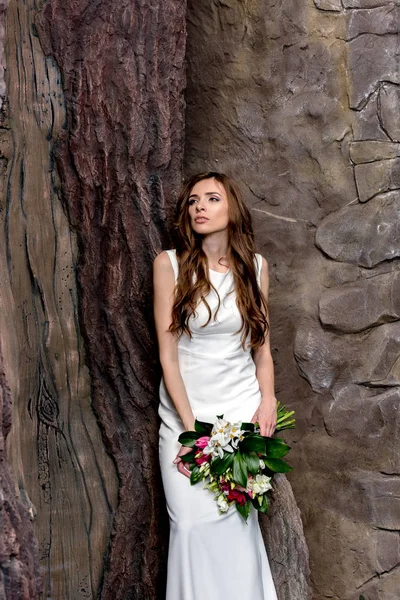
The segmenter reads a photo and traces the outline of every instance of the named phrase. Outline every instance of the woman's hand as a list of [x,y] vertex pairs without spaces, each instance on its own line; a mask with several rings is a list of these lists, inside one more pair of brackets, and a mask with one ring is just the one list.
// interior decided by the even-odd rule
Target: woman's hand
[[253,423],[258,422],[260,426],[260,434],[263,436],[272,437],[276,426],[277,418],[277,402],[276,397],[272,396],[267,398],[263,398],[260,404],[251,421]]
[[182,445],[176,457],[172,463],[177,464],[178,471],[185,476],[190,478],[191,473],[188,467],[189,467],[189,463],[183,461],[182,457],[192,451],[192,448],[187,447]]

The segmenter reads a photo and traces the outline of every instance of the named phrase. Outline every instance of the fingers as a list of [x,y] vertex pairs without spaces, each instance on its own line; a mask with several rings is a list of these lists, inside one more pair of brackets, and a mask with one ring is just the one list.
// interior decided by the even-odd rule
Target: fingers
[[274,422],[272,423],[266,423],[262,425],[260,425],[260,432],[262,436],[271,437],[272,437],[276,427],[276,423]]
[[183,463],[182,461],[178,464],[178,468],[177,466],[179,473],[180,473],[185,476],[189,478],[190,478],[190,470],[186,467],[188,467],[188,463]]

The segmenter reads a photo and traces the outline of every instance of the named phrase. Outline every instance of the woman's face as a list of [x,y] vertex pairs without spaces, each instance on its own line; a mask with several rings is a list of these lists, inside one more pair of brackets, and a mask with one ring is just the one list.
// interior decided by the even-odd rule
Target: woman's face
[[202,180],[195,184],[190,193],[188,202],[190,222],[193,230],[197,233],[204,235],[224,230],[227,228],[229,222],[228,209],[228,198],[224,186],[213,178]]

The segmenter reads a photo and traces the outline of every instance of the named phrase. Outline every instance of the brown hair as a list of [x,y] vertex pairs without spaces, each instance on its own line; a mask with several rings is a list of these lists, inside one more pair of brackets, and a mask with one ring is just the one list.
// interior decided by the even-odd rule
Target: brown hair
[[[229,176],[216,172],[206,172],[191,176],[184,186],[177,202],[174,232],[179,270],[176,286],[175,300],[172,311],[172,321],[169,330],[180,337],[184,332],[192,337],[188,322],[190,317],[195,314],[195,309],[199,299],[206,305],[210,317],[203,326],[207,325],[212,317],[210,308],[205,298],[212,287],[218,296],[218,306],[214,316],[215,321],[220,304],[219,294],[210,281],[208,269],[208,259],[202,248],[202,237],[192,229],[188,209],[188,200],[194,185],[200,181],[213,178],[224,186],[228,199],[228,259],[233,276],[236,293],[236,302],[242,317],[242,325],[238,332],[242,331],[241,342],[244,350],[247,337],[251,331],[249,347],[256,349],[264,343],[265,334],[269,327],[267,316],[268,312],[266,299],[258,285],[254,261],[254,236],[250,212],[245,204],[237,184]],[[197,276],[194,284],[192,279],[195,272]]]

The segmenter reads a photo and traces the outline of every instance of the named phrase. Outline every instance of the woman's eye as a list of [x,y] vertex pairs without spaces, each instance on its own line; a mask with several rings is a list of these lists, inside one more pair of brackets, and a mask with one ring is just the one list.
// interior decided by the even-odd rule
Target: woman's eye
[[219,201],[219,198],[217,197],[210,197],[210,201],[211,200]]
[[189,203],[188,201],[189,206],[193,204],[194,204],[195,200],[196,199],[189,199]]

